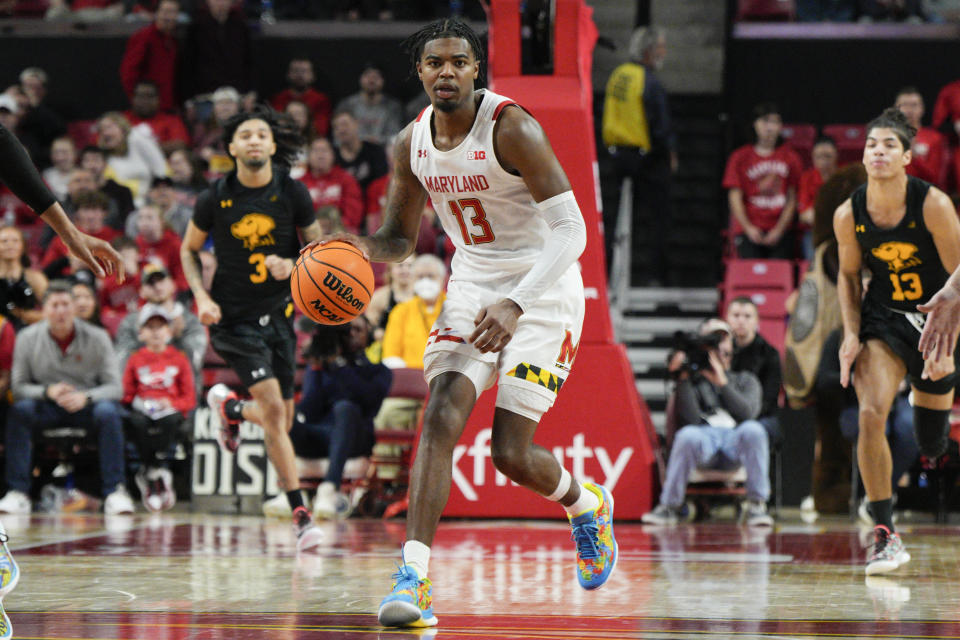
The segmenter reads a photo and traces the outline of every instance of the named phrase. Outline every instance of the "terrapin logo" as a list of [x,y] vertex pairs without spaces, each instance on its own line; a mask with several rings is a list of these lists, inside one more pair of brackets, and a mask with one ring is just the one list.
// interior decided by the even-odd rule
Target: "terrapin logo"
[[332,323],[341,323],[347,319],[334,311],[335,310],[328,308],[320,299],[315,299],[310,302],[318,314],[318,315]]
[[262,246],[275,244],[272,232],[276,225],[274,220],[270,216],[260,213],[250,213],[231,225],[231,232],[234,237],[243,241],[245,249],[252,250]]
[[323,284],[333,291],[340,300],[359,311],[363,310],[365,303],[354,297],[352,287],[345,285],[339,277],[328,271],[327,275],[324,277]]
[[872,249],[872,254],[880,260],[887,262],[889,270],[896,273],[903,269],[921,264],[923,262],[915,255],[919,249],[915,245],[908,243],[892,241],[886,242]]

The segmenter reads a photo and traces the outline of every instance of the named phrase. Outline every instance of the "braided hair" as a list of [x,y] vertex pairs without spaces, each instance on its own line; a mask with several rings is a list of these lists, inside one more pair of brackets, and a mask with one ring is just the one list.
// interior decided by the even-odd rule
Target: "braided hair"
[[904,114],[896,107],[889,107],[882,112],[882,114],[875,118],[867,124],[867,134],[874,128],[887,128],[892,129],[903,145],[903,150],[906,151],[910,150],[912,142],[917,133],[917,129],[910,124]]
[[486,61],[483,43],[477,33],[465,22],[461,19],[456,17],[442,18],[428,24],[411,35],[402,42],[401,46],[410,56],[414,75],[426,43],[440,38],[461,38],[467,41],[474,54],[480,70],[478,81],[484,77]]
[[276,111],[267,105],[258,104],[249,112],[242,112],[234,115],[223,125],[223,142],[228,149],[238,128],[245,122],[250,120],[259,119],[267,123],[271,130],[276,147],[276,152],[272,158],[272,164],[278,168],[288,169],[293,165],[304,143],[303,138],[297,130],[296,124],[290,116]]

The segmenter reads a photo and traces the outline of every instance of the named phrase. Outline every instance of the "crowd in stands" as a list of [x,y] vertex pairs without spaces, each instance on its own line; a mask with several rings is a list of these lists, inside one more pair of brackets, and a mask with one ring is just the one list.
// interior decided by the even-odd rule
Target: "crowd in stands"
[[930,8],[925,0],[739,0],[738,5],[737,19],[741,21],[769,21],[774,20],[808,22],[908,22],[912,23],[935,22],[942,22],[944,18]]

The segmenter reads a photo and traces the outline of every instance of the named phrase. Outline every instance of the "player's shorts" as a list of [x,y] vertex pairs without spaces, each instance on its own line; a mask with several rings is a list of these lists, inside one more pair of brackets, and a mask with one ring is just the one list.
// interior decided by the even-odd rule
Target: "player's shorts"
[[518,281],[517,277],[482,283],[450,280],[442,310],[430,332],[424,358],[424,374],[428,383],[439,374],[452,371],[462,373],[473,382],[478,396],[496,382],[499,386],[497,406],[536,421],[552,406],[571,368],[580,339],[585,307],[583,285],[579,270],[574,266],[567,270],[519,319],[515,335],[500,353],[482,353],[466,341],[475,329],[474,320],[481,309],[506,297]]
[[291,305],[286,305],[256,319],[238,322],[222,326],[216,324],[209,327],[211,344],[214,349],[238,375],[246,388],[270,378],[277,378],[284,399],[291,399],[294,395],[294,386],[296,339],[293,325]]
[[[920,378],[924,367],[924,361],[918,345],[926,315],[921,313],[901,313],[865,299],[862,304],[860,338],[861,342],[871,339],[877,339],[889,346],[892,350],[905,364],[911,385],[921,392],[940,395],[948,393],[955,388],[959,376],[956,371],[936,381]],[[960,353],[959,349],[955,361]]]

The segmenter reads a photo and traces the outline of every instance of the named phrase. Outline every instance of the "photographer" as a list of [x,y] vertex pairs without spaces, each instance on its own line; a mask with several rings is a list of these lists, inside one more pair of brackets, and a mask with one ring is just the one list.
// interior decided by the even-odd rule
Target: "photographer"
[[676,384],[668,403],[668,434],[675,425],[686,425],[676,431],[667,467],[666,478],[657,508],[643,515],[642,522],[650,524],[674,524],[680,519],[688,478],[694,468],[732,470],[744,465],[747,472],[747,501],[743,512],[746,525],[771,527],[773,523],[765,508],[770,491],[768,474],[769,458],[767,432],[756,419],[761,407],[761,386],[755,375],[749,372],[732,372],[730,368],[733,352],[732,330],[726,322],[715,318],[703,322],[696,336],[678,335],[677,350],[669,357],[668,372]]
[[47,279],[41,271],[30,268],[30,260],[26,253],[26,244],[22,232],[14,226],[0,227],[0,313],[10,320],[16,330],[44,319],[40,303],[48,284]]

